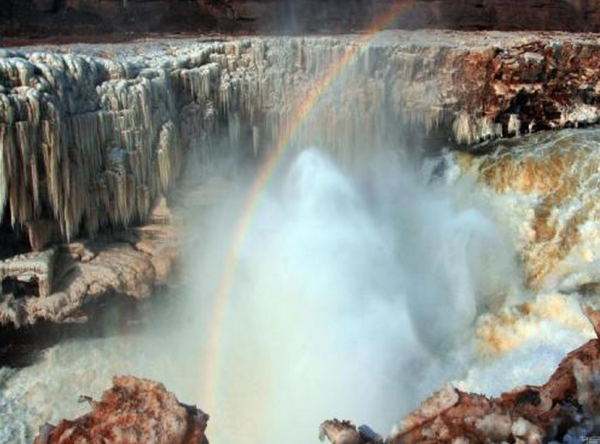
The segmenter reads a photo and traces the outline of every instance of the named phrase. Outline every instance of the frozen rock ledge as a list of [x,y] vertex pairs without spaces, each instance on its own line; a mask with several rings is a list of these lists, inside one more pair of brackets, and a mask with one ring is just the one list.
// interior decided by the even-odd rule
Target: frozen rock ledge
[[289,144],[298,149],[317,143],[344,159],[356,158],[379,146],[461,145],[465,147],[502,137],[510,137],[535,131],[594,124],[600,120],[600,45],[596,36],[580,34],[540,33],[470,33],[431,31],[423,32],[385,32],[362,47],[359,36],[227,39],[212,42],[205,39],[163,39],[116,45],[75,45],[0,51],[0,217],[7,226],[26,228],[31,248],[37,251],[54,238],[68,242],[80,235],[92,235],[108,227],[125,227],[146,219],[157,197],[168,194],[191,158],[209,168],[218,157],[234,153],[241,158],[267,156],[278,137],[294,120],[295,112],[324,74],[347,58],[353,61],[346,64],[330,87],[323,90],[304,122],[312,131],[301,131]]
[[87,320],[81,313],[82,307],[104,297],[119,295],[139,300],[150,297],[156,288],[166,284],[180,248],[173,220],[164,201],[155,208],[146,224],[89,240],[68,243],[43,252],[19,255],[0,262],[0,276],[5,292],[0,294],[0,325],[17,327],[30,326],[42,320],[56,323],[79,322]]
[[[237,39],[156,39],[127,44],[72,45],[14,50],[0,49],[0,233],[16,237],[15,244],[47,256],[43,249],[63,243],[52,258],[42,263],[37,255],[11,259],[15,252],[1,254],[0,276],[7,286],[0,296],[0,324],[29,325],[40,319],[58,322],[72,319],[83,300],[114,292],[141,298],[146,296],[167,277],[172,255],[170,233],[155,241],[132,227],[146,224],[159,197],[172,194],[186,165],[193,163],[208,171],[224,156],[259,162],[269,155],[279,137],[294,122],[296,110],[330,69],[350,59],[330,87],[322,90],[303,123],[311,131],[298,131],[289,143],[291,151],[317,144],[341,159],[358,161],[381,147],[437,148],[450,145],[466,150],[490,140],[544,130],[589,125],[600,122],[600,44],[594,35],[553,33],[472,33],[429,31],[424,32],[384,32],[361,47],[358,35],[286,38],[264,37]],[[102,239],[102,234],[112,230],[129,233]],[[22,297],[32,291],[42,298]]]

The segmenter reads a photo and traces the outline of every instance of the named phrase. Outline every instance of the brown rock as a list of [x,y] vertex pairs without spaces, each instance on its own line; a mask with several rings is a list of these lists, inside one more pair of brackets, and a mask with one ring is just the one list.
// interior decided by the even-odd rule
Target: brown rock
[[[560,438],[558,435],[571,425],[593,420],[599,413],[598,395],[600,391],[596,380],[600,370],[600,339],[595,338],[569,354],[562,362],[546,384],[539,386],[528,386],[503,394],[498,399],[456,391],[459,395],[459,401],[448,409],[441,409],[426,422],[422,422],[415,427],[401,427],[399,433],[390,439],[390,443],[444,442],[452,442],[459,439],[465,439],[474,443],[500,441],[532,443],[540,443],[546,440]],[[445,407],[448,395],[441,391],[423,403],[421,407],[408,417],[427,416],[419,412],[432,411],[429,406],[437,403]],[[586,307],[585,311],[593,325],[600,314]]]
[[152,442],[158,444],[209,444],[204,434],[209,416],[197,408],[179,403],[174,395],[166,390],[162,384],[147,380],[126,376],[113,378],[113,388],[104,392],[101,400],[96,402],[88,398],[84,398],[93,408],[91,412],[74,420],[63,420],[55,427],[44,426],[33,444],[79,444],[109,442],[113,444],[135,444]]

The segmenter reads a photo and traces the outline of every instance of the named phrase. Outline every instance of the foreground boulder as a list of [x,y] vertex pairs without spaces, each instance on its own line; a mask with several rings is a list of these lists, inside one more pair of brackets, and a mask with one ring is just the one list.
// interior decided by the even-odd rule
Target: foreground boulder
[[[595,435],[600,431],[600,313],[584,307],[585,312],[599,337],[591,340],[565,357],[547,383],[541,386],[526,386],[503,394],[496,398],[463,392],[449,385],[435,393],[404,419],[400,422],[398,432],[386,440],[370,439],[348,422],[335,420],[325,422],[321,427],[321,434],[328,437],[333,444],[384,442],[389,444],[438,443],[459,443],[512,442],[525,444],[538,444],[554,440],[569,442],[576,437]],[[352,436],[350,441],[341,438]],[[331,433],[323,433],[324,428]]]
[[125,376],[113,378],[113,388],[104,392],[101,400],[97,402],[87,397],[81,397],[94,408],[90,413],[74,420],[63,420],[56,427],[50,426],[43,427],[33,444],[107,443],[120,444],[153,443],[158,444],[209,444],[204,434],[209,416],[195,407],[181,404],[172,393],[168,392],[161,383]]

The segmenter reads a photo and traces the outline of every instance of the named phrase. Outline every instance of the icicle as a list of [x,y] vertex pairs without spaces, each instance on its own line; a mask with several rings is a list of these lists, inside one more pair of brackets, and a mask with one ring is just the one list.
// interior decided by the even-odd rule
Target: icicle
[[[147,216],[152,200],[172,187],[188,155],[208,168],[224,148],[238,149],[245,142],[257,157],[259,148],[271,146],[283,130],[298,124],[296,113],[299,104],[315,93],[311,88],[320,88],[323,74],[358,49],[349,38],[285,38],[268,38],[171,46],[172,54],[154,59],[135,56],[125,61],[118,56],[113,60],[68,54],[20,53],[0,49],[0,125],[2,164],[0,168],[0,209],[10,206],[14,224],[24,224],[28,218],[55,218],[65,239],[71,238],[82,230],[91,235],[107,225],[126,225]],[[426,49],[373,42],[335,77],[327,89],[317,90],[318,100],[309,103],[311,109],[291,144],[298,148],[317,143],[347,164],[379,148],[397,143],[405,126],[425,133],[437,128],[451,111],[437,104],[435,57],[425,54]],[[486,117],[477,117],[464,113],[454,118],[455,139],[467,143],[498,136],[502,129]],[[253,140],[242,140],[247,133]]]
[[6,206],[7,191],[7,175],[5,171],[4,164],[4,153],[3,147],[5,146],[6,134],[6,129],[5,125],[0,124],[0,221],[4,220],[3,219],[5,206]]
[[511,136],[519,136],[520,134],[520,120],[518,115],[516,114],[510,114],[508,123],[507,128],[507,134]]
[[453,130],[455,139],[458,143],[473,144],[481,141],[493,139],[502,136],[502,128],[501,124],[494,123],[488,116],[478,117],[474,117],[465,112],[461,112],[455,119],[453,126]]

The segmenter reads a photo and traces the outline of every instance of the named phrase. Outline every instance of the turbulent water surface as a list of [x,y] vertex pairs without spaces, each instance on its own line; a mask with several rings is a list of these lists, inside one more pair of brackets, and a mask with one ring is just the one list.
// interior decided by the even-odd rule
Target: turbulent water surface
[[[597,301],[591,288],[599,269],[595,256],[578,255],[574,262],[573,251],[593,249],[596,238],[587,234],[596,223],[596,201],[585,201],[598,174],[599,130],[578,133],[567,131],[515,141],[485,156],[447,154],[418,163],[384,151],[359,165],[341,167],[326,149],[309,148],[292,157],[263,195],[237,258],[232,286],[227,296],[215,362],[216,378],[209,394],[205,392],[207,338],[215,295],[250,181],[229,177],[217,182],[206,181],[188,195],[185,216],[188,238],[182,283],[168,292],[140,330],[92,339],[67,341],[47,350],[36,364],[20,370],[0,369],[0,409],[3,413],[0,443],[30,443],[38,425],[83,413],[87,407],[76,403],[79,394],[99,395],[113,375],[126,373],[160,380],[183,401],[202,404],[209,397],[213,399],[209,435],[214,443],[316,442],[318,425],[324,418],[341,417],[367,423],[386,434],[398,419],[434,389],[451,380],[465,389],[494,395],[518,385],[544,382],[565,353],[591,337],[592,331],[578,310],[579,300]],[[210,191],[219,182],[219,198],[209,205],[197,203]],[[537,262],[546,250],[556,265],[539,271]],[[569,251],[557,255],[552,248],[553,236],[563,236],[562,248]],[[542,222],[552,233],[538,234]],[[560,181],[562,191],[545,180]],[[541,212],[550,212],[540,223]]]

